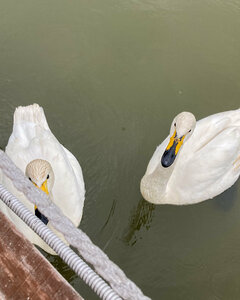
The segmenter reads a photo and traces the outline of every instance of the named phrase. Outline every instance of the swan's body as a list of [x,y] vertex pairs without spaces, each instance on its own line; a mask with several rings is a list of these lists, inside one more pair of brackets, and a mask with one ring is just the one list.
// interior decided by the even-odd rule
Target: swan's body
[[[233,185],[240,175],[240,109],[237,110],[224,112],[212,115],[194,123],[194,116],[189,113],[180,113],[174,120],[171,127],[170,134],[157,148],[149,163],[145,174],[141,181],[141,192],[144,198],[150,202],[157,204],[173,204],[180,205],[197,203],[214,197]],[[175,153],[177,145],[181,143],[179,153]],[[170,158],[169,153],[174,157]]]
[[[61,145],[49,129],[44,113],[43,109],[36,104],[25,107],[21,107],[17,108],[14,114],[14,120],[13,131],[6,147],[6,152],[14,162],[35,184],[40,186],[39,182],[45,180],[48,185],[48,192],[50,198],[75,225],[78,226],[82,217],[82,213],[84,201],[85,191],[84,182],[81,167],[76,159],[66,148]],[[54,254],[50,247],[44,242],[22,221],[8,208],[1,201],[0,207],[22,233],[33,243],[39,246],[49,253]],[[34,205],[28,201],[24,195],[16,190],[8,178],[4,176],[2,180],[7,189],[15,195],[27,206],[30,211],[35,212]],[[37,160],[32,167],[26,169],[29,163],[35,160]],[[49,163],[49,165],[44,166],[44,161]],[[46,169],[46,173],[42,172],[41,169]],[[48,170],[52,168],[53,172]],[[30,172],[33,179],[30,178]],[[50,223],[47,225],[51,227]]]

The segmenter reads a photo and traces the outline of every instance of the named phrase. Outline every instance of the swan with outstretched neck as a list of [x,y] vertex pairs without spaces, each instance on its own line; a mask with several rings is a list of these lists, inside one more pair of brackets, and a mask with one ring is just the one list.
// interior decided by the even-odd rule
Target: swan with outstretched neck
[[[14,114],[14,119],[13,130],[6,147],[6,152],[13,161],[26,175],[31,182],[38,188],[44,191],[49,197],[76,226],[78,226],[82,217],[83,208],[85,196],[85,187],[81,168],[77,160],[70,151],[67,150],[56,138],[51,131],[48,125],[42,108],[38,104],[35,104],[24,107],[17,107]],[[0,200],[0,208],[24,235],[33,243],[39,246],[47,252],[54,255],[56,253],[35,233]],[[3,185],[22,202],[31,211],[45,224],[50,228],[65,242],[66,242],[62,235],[54,230],[51,226],[51,222],[20,192],[14,187],[12,183],[6,176],[2,175]]]
[[214,197],[221,193],[233,185],[240,175],[240,109],[212,115],[197,121],[192,113],[186,112],[182,112],[175,117],[171,125],[170,134],[157,148],[152,157],[148,165],[146,172],[141,181],[140,186],[141,193],[146,200],[155,204],[171,204],[180,205],[197,203]]

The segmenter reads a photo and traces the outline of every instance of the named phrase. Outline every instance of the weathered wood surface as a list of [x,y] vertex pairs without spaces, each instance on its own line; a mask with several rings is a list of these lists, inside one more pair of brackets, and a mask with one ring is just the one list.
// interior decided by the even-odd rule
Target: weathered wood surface
[[13,300],[51,300],[61,300],[78,300],[82,299],[68,283],[51,265],[27,239],[22,234],[18,232],[15,226],[0,212],[0,299]]

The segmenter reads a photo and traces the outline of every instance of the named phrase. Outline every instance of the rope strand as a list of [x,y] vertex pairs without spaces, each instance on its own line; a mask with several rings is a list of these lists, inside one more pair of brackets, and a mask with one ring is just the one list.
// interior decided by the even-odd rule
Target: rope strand
[[62,233],[69,244],[76,248],[84,259],[93,266],[97,273],[100,275],[109,283],[113,290],[125,300],[150,300],[150,298],[143,295],[142,291],[129,279],[126,276],[122,270],[114,263],[107,256],[100,248],[93,244],[89,237],[83,232],[75,226],[49,198],[44,192],[34,187],[21,171],[1,149],[0,152],[0,167],[5,175],[12,181],[15,187],[27,197],[29,201],[36,205],[42,213],[46,216],[53,227],[58,231]]

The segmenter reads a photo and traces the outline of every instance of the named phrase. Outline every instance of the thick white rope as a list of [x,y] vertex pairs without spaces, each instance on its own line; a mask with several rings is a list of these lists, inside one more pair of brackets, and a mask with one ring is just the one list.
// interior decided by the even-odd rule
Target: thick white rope
[[129,300],[150,300],[150,298],[143,295],[142,291],[130,280],[126,276],[122,270],[114,263],[107,256],[100,248],[93,244],[87,235],[75,226],[48,197],[45,193],[35,187],[26,177],[23,173],[1,149],[0,152],[0,167],[5,175],[13,182],[14,186],[28,198],[30,202],[36,205],[39,209],[49,220],[54,228],[58,231],[62,233],[69,244],[76,248],[84,259],[93,266],[97,273],[103,277],[110,285],[117,294],[124,299]]

